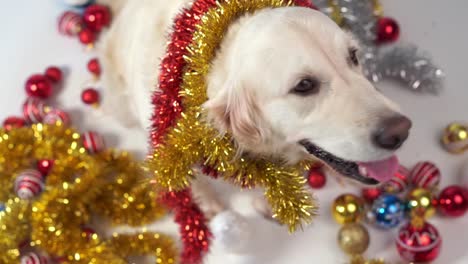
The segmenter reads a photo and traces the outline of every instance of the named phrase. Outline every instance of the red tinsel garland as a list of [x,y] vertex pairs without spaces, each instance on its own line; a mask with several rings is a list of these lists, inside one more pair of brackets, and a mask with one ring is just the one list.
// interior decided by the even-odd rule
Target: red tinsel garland
[[197,204],[193,201],[190,189],[178,192],[170,192],[165,194],[161,199],[161,203],[171,209],[175,215],[175,222],[180,225],[180,232],[182,239],[183,247],[181,255],[181,263],[186,264],[195,264],[202,263],[203,255],[208,252],[209,248],[210,240],[212,236],[206,224],[204,216]]

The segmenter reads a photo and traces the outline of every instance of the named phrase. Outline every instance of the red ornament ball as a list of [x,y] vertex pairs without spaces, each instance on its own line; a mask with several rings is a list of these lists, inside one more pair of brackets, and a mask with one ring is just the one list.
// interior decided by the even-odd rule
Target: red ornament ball
[[33,97],[41,98],[42,99],[46,99],[50,97],[52,93],[52,86],[50,80],[45,76],[40,74],[36,74],[32,76],[26,81],[25,87],[26,93],[27,91],[28,96]]
[[446,188],[440,193],[439,198],[439,209],[441,213],[447,216],[452,217],[461,217],[467,212],[468,208],[468,190],[462,187],[453,185],[455,186],[450,186]]
[[43,177],[44,176],[48,175],[54,164],[54,160],[44,159],[37,161],[37,170],[42,173]]
[[316,189],[320,189],[324,187],[326,183],[326,176],[322,169],[318,168],[311,168],[308,174],[308,182],[310,187]]
[[424,263],[434,261],[438,256],[441,248],[442,240],[437,229],[432,225],[426,222],[421,226],[414,226],[409,223],[405,225],[399,230],[396,242],[397,250],[402,258],[409,262]]
[[89,29],[86,28],[79,32],[79,38],[80,42],[86,45],[94,43],[94,42],[96,39],[95,33]]
[[377,25],[377,42],[382,44],[383,43],[387,43],[394,42],[399,39],[400,33],[400,29],[398,23],[393,18],[383,17],[378,20]]
[[83,144],[84,148],[91,154],[93,154],[101,152],[105,147],[105,145],[103,137],[99,134],[95,132],[91,131],[82,134]]
[[365,188],[363,189],[362,190],[362,196],[368,203],[372,203],[383,194],[382,189],[378,188]]
[[428,189],[433,189],[439,185],[441,177],[440,171],[436,165],[428,161],[423,162],[418,162],[411,172],[411,182],[414,186],[423,188]]
[[59,18],[58,23],[58,28],[60,33],[64,35],[70,36],[74,36],[78,34],[83,28],[83,21],[81,15],[77,13],[69,11],[65,11]]
[[44,104],[40,99],[34,98],[28,98],[23,105],[23,115],[26,121],[30,123],[37,123],[41,122],[48,111],[49,107]]
[[44,187],[44,179],[40,171],[34,170],[27,170],[20,173],[17,177],[15,181],[15,185],[14,189],[19,198],[25,200],[29,200],[39,195],[43,191]]
[[399,166],[399,167],[393,178],[390,181],[386,182],[383,186],[383,190],[388,193],[396,194],[405,191],[408,186],[410,182],[410,174],[409,170],[402,166]]
[[51,261],[48,256],[35,253],[36,252],[30,252],[20,258],[20,264],[47,264],[51,263]]
[[48,67],[45,72],[45,75],[51,82],[56,83],[60,82],[62,79],[62,72],[60,68],[53,66],[49,67]]
[[67,126],[71,123],[69,115],[67,112],[58,109],[54,109],[52,110],[46,114],[43,120],[43,123],[51,125],[56,125],[58,124]]
[[13,129],[24,127],[26,124],[26,120],[24,119],[25,118],[12,116],[13,117],[8,117],[3,123],[3,127],[7,132],[12,130]]
[[98,104],[100,100],[100,95],[98,91],[96,89],[92,88],[88,88],[83,91],[81,95],[82,102],[89,105]]
[[111,21],[111,13],[108,7],[103,5],[95,4],[93,4],[86,8],[84,12],[83,17],[84,22],[88,29],[89,29],[94,32],[99,32],[105,27],[109,26]]
[[97,58],[94,58],[90,60],[87,65],[87,69],[90,70],[88,71],[98,77],[101,73],[101,69],[99,61]]

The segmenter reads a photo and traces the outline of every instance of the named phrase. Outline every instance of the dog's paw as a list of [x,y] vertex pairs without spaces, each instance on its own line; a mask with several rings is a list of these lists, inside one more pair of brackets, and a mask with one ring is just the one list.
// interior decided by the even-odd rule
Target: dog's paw
[[237,253],[237,254],[245,252],[247,249],[247,242],[251,239],[252,231],[249,224],[244,217],[237,213],[233,211],[225,211],[218,214],[211,220],[211,229],[215,238],[215,244],[225,251],[232,253]]

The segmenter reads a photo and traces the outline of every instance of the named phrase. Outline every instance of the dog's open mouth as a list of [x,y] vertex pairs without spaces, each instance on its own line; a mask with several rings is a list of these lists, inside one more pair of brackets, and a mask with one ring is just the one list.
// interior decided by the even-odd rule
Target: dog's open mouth
[[393,156],[385,160],[369,162],[361,162],[349,161],[338,157],[320,148],[307,140],[303,140],[298,142],[311,154],[318,158],[336,171],[344,176],[348,177],[365,184],[370,185],[376,185],[382,182],[389,181],[394,175],[398,169],[399,163],[397,157]]

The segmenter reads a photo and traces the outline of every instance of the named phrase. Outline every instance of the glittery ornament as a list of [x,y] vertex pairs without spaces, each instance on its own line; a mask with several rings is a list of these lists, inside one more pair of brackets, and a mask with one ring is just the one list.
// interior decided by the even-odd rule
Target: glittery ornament
[[404,220],[405,214],[405,208],[404,204],[397,196],[389,194],[385,194],[376,199],[368,213],[367,218],[378,227],[385,229],[393,228],[397,226]]
[[42,122],[43,119],[47,112],[50,111],[50,107],[46,106],[40,99],[34,98],[28,98],[23,105],[23,115],[25,119],[28,123],[37,123]]
[[440,171],[436,165],[428,161],[423,161],[425,162],[420,162],[415,165],[411,172],[411,182],[414,186],[423,188],[428,189],[432,189],[438,187],[439,183],[440,183],[441,175]]
[[400,165],[397,171],[392,179],[384,184],[382,188],[388,193],[400,193],[404,191],[405,191],[409,184],[410,180],[410,171],[404,167]]
[[83,21],[81,15],[75,12],[69,11],[65,11],[60,17],[58,21],[58,28],[60,33],[64,35],[70,36],[74,36],[78,34],[83,28]]
[[44,75],[53,83],[57,83],[61,81],[62,79],[62,71],[60,68],[53,66],[47,68]]
[[369,234],[366,228],[362,225],[358,223],[352,223],[350,224],[346,224],[342,226],[338,234],[338,243],[343,251],[350,255],[359,255],[363,253],[368,249],[370,241]]
[[105,27],[109,26],[109,25],[111,21],[111,14],[110,10],[107,6],[96,4],[95,4],[88,6],[85,10],[83,15],[83,19],[86,26],[86,27],[94,32],[99,32]]
[[87,67],[88,71],[97,77],[99,77],[101,73],[101,69],[99,61],[97,58],[93,58],[88,62]]
[[81,99],[83,102],[84,103],[90,105],[96,105],[99,103],[100,99],[100,95],[98,91],[96,89],[92,88],[88,88],[84,90],[81,95]]
[[50,80],[45,76],[40,74],[36,74],[32,76],[26,81],[25,87],[26,93],[31,97],[35,97],[43,99],[46,99],[50,97],[52,93],[52,86]]
[[443,71],[439,67],[434,64],[428,55],[421,52],[414,46],[409,46],[399,46],[395,47],[390,50],[379,55],[380,67],[379,65],[380,71],[385,78],[392,79],[404,83],[412,90],[432,93],[437,94],[442,88],[445,75]]
[[21,257],[20,263],[23,264],[47,264],[51,263],[50,259],[46,256],[41,254],[38,254],[34,252],[30,252],[25,255]]
[[96,39],[96,37],[95,33],[91,30],[87,28],[85,28],[78,33],[79,39],[81,43],[86,45],[93,44]]
[[437,229],[432,225],[428,223],[425,223],[420,226],[414,226],[409,223],[400,228],[397,236],[396,245],[399,253],[402,258],[409,262],[423,263],[430,262],[436,259],[439,254],[441,248],[442,240]]
[[52,109],[51,111],[46,114],[43,120],[44,123],[47,124],[52,124],[50,125],[58,124],[67,126],[70,125],[71,121],[68,113],[59,109]]
[[37,161],[37,170],[42,173],[43,177],[44,176],[48,175],[53,166],[54,162],[54,160],[44,159],[42,159]]
[[442,139],[442,144],[447,151],[456,154],[460,154],[468,150],[468,126],[458,123],[453,123],[448,125],[445,130]]
[[353,255],[355,256],[351,256],[351,258],[349,264],[385,264],[386,262],[382,259],[365,259],[363,256],[359,255]]
[[15,181],[15,191],[19,198],[25,200],[29,200],[39,195],[43,191],[44,187],[44,180],[41,172],[34,170],[27,170],[20,173],[17,177]]
[[382,195],[383,193],[381,188],[363,188],[361,192],[363,197],[365,201],[369,203],[373,203],[376,199]]
[[[230,1],[196,0],[191,7],[183,10],[176,18],[172,34],[168,43],[166,55],[161,62],[158,91],[153,95],[154,112],[152,120],[152,140],[154,153],[148,162],[148,167],[161,187],[167,190],[182,190],[188,187],[193,176],[193,167],[203,162],[219,171],[222,178],[243,187],[260,186],[265,187],[265,195],[278,221],[288,226],[291,232],[311,221],[316,212],[317,207],[312,195],[305,188],[306,181],[303,176],[306,168],[305,162],[292,167],[269,159],[240,157],[237,147],[228,132],[222,135],[210,124],[204,121],[201,105],[207,100],[206,83],[207,66],[211,64],[229,26],[240,17],[263,9],[297,5],[311,6],[307,1],[283,1],[279,0],[263,1]],[[185,71],[190,68],[190,75]]]
[[6,131],[10,131],[13,129],[15,129],[23,127],[26,125],[26,121],[24,118],[20,117],[12,116],[13,117],[8,117],[3,123],[3,127]]
[[453,185],[455,186],[450,186],[443,189],[439,196],[438,201],[439,205],[438,209],[443,215],[451,217],[459,217],[464,216],[468,209],[468,190],[462,187]]
[[322,169],[318,168],[312,168],[309,170],[308,177],[308,182],[310,187],[316,189],[320,189],[324,187],[326,183],[326,176]]
[[383,17],[377,21],[377,42],[381,44],[384,43],[395,42],[399,37],[400,33],[400,29],[398,23],[393,18]]
[[101,152],[105,147],[104,140],[102,136],[98,133],[96,132],[90,131],[82,134],[84,148],[91,154],[95,154]]
[[429,190],[421,188],[416,188],[408,193],[406,200],[407,202],[407,207],[412,218],[413,217],[421,217],[425,219],[429,218],[434,215],[435,211],[436,211],[437,201],[434,196]]
[[359,221],[362,218],[364,210],[364,201],[360,198],[352,194],[345,194],[336,198],[332,206],[332,214],[335,220],[340,224],[354,223]]

